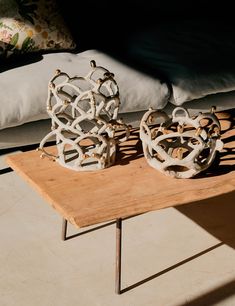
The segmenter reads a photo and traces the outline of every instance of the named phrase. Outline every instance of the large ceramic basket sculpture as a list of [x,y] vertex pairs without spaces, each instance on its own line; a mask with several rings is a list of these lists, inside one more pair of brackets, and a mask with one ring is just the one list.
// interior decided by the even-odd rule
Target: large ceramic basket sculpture
[[[49,84],[47,104],[47,111],[52,121],[51,132],[44,137],[41,142],[39,148],[42,152],[41,156],[47,156],[57,161],[63,166],[71,169],[80,171],[102,169],[113,165],[115,161],[116,147],[119,142],[127,139],[129,135],[129,127],[120,120],[117,119],[120,102],[118,85],[114,79],[114,74],[100,66],[96,66],[95,61],[91,61],[91,70],[85,77],[81,76],[75,76],[70,78],[66,73],[57,70],[55,76],[50,80]],[[57,152],[56,156],[47,152],[45,144],[53,138],[56,138]],[[123,129],[124,133],[123,139],[118,138],[116,132]]]
[[205,113],[201,113],[197,116],[191,117],[186,109],[181,107],[174,108],[171,119],[165,112],[151,109],[145,113],[141,121],[140,128],[140,137],[142,141],[143,149],[145,157],[150,165],[156,169],[167,175],[178,178],[189,178],[194,176],[200,172],[205,170],[211,165],[215,158],[217,152],[223,148],[223,144],[220,138],[220,124],[215,114],[213,107],[211,112]]

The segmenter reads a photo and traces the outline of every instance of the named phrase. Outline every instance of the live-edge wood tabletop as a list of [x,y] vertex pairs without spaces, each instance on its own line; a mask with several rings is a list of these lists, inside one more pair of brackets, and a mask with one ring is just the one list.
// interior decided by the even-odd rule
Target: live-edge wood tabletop
[[[116,163],[109,168],[90,172],[79,172],[67,169],[46,158],[40,159],[40,153],[36,150],[14,154],[7,157],[7,163],[34,188],[40,193],[53,208],[72,224],[78,227],[83,227],[120,218],[132,216],[150,211],[194,202],[228,193],[235,190],[235,159],[234,155],[235,145],[235,131],[226,122],[227,118],[222,116],[222,120],[224,124],[222,140],[226,140],[219,165],[203,175],[192,179],[177,179],[166,176],[149,166],[142,153],[140,140],[138,138],[138,130],[133,131],[131,139],[121,145]],[[48,149],[54,151],[55,147]]]

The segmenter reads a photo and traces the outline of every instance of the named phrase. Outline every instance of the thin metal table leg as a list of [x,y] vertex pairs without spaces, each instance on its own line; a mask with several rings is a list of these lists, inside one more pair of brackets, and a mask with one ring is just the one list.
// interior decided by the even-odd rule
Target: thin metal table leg
[[67,236],[67,220],[63,218],[62,221],[62,229],[61,238],[64,242],[66,240]]
[[116,294],[121,294],[121,258],[122,240],[122,219],[120,218],[116,220],[116,275],[115,290]]
[[[121,294],[121,259],[122,239],[122,219],[120,218],[116,220],[116,274],[115,287],[115,291],[117,294]],[[64,242],[67,238],[67,227],[68,223],[66,219],[63,218],[62,221],[62,233],[61,237]]]

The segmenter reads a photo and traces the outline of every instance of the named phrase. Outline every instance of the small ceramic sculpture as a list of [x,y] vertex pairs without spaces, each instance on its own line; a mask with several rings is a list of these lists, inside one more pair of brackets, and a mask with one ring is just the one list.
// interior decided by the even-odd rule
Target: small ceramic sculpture
[[149,109],[144,115],[141,121],[140,128],[140,137],[142,141],[144,154],[147,161],[152,167],[167,175],[177,178],[190,178],[209,167],[215,158],[216,152],[222,150],[223,144],[220,138],[220,124],[214,112],[215,108],[209,113],[201,113],[197,116],[191,117],[186,109],[181,107],[176,107],[173,112],[171,119],[164,111]]
[[[47,104],[47,110],[52,122],[52,131],[45,136],[41,142],[39,148],[42,152],[41,156],[47,156],[57,161],[63,166],[71,169],[80,171],[102,169],[113,165],[115,161],[116,147],[119,142],[126,140],[129,136],[129,127],[120,120],[117,119],[120,102],[118,85],[114,79],[114,74],[100,66],[96,66],[95,61],[91,61],[91,70],[85,77],[79,76],[75,76],[71,78],[65,73],[57,70],[55,76],[50,80],[49,84]],[[46,151],[45,143],[56,137],[57,155],[52,155]],[[116,132],[121,129],[126,132],[124,137],[120,139],[116,136]]]

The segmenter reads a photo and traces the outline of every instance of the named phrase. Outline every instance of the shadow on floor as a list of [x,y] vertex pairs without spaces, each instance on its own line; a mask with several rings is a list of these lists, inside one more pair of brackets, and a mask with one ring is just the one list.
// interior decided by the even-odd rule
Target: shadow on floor
[[204,229],[209,233],[221,241],[225,244],[235,249],[235,224],[234,220],[235,212],[235,191],[222,195],[198,202],[196,202],[189,204],[175,207],[179,212],[186,216]]
[[[216,288],[190,301],[183,304],[177,305],[175,306],[209,306],[216,305],[220,302],[234,295],[235,295],[235,280],[232,281],[227,283],[222,286]],[[231,304],[224,304],[227,305],[233,305]]]
[[223,243],[221,242],[207,249],[192,256],[177,263],[163,270],[144,279],[129,286],[121,290],[121,294],[131,290],[135,288],[160,276],[171,271],[172,270],[197,258],[219,247],[223,245]]
[[[205,254],[225,244],[235,249],[235,224],[234,220],[235,212],[235,191],[227,194],[209,199],[180,206],[175,208],[181,213],[185,215],[212,235],[221,241],[213,246],[179,262],[161,271],[150,276],[127,287],[121,290],[121,294],[133,289],[164,274]],[[227,289],[219,288],[219,292],[215,291],[215,298],[220,295],[221,299],[235,293],[235,284],[233,281]],[[203,304],[204,299],[208,299],[207,294],[197,299],[194,303],[189,305],[213,305],[207,303]],[[198,299],[202,304],[196,304]],[[228,295],[224,294],[229,290]],[[221,291],[225,290],[225,292]]]

